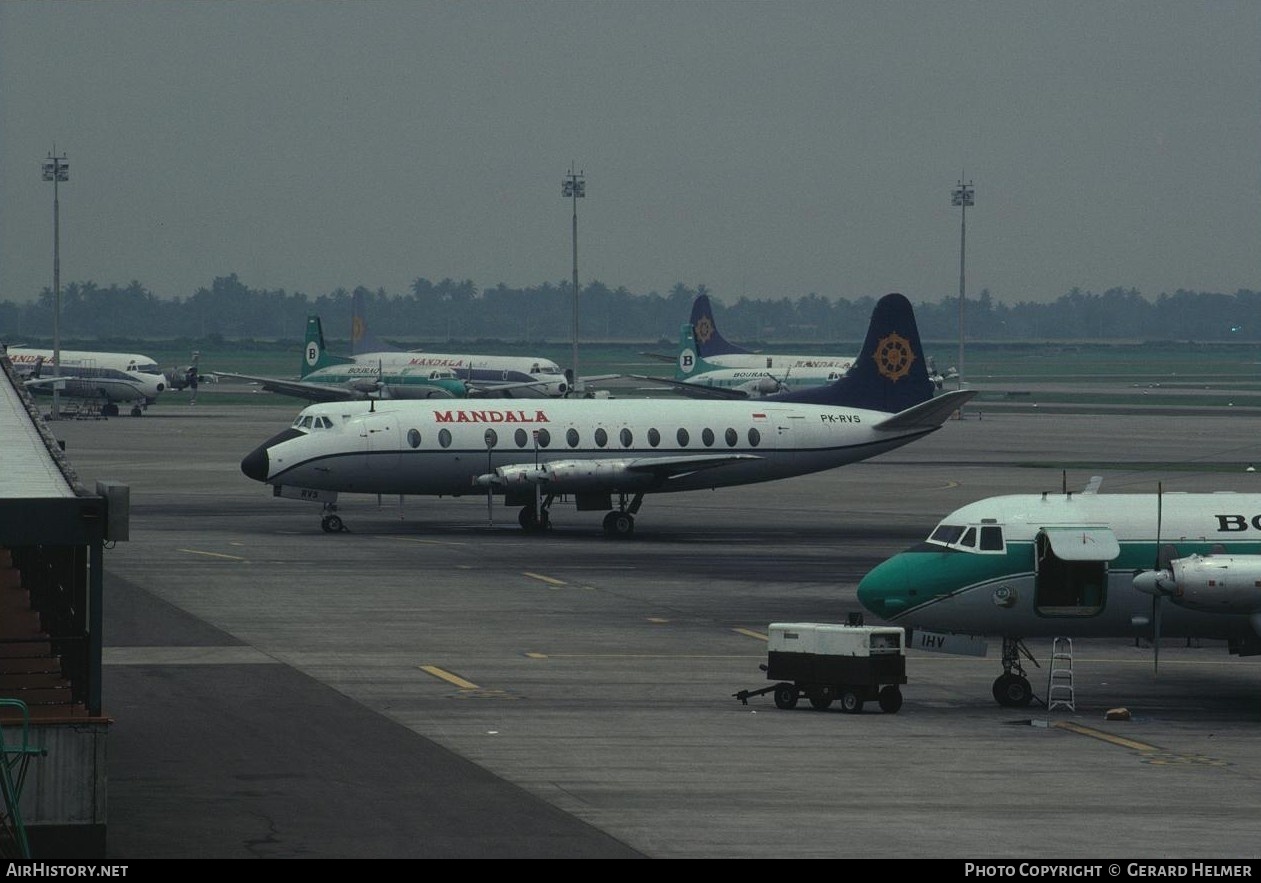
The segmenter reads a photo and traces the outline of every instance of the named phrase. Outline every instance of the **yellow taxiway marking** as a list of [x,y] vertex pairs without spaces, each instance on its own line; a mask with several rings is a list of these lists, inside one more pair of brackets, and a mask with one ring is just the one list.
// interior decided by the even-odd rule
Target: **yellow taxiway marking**
[[1155,746],[1122,737],[1066,721],[1056,721],[1051,726],[1063,729],[1133,750],[1145,753],[1158,752],[1162,750]]
[[480,689],[477,685],[433,665],[422,665],[417,667],[423,671],[432,676],[447,682],[462,689],[468,689],[475,690]]
[[193,554],[239,561],[246,561],[247,559],[237,556],[221,553],[212,552],[192,549],[181,548],[176,550],[178,551]]
[[539,574],[528,572],[522,572],[525,576],[556,586],[567,586],[566,582]]
[[665,624],[669,623],[669,619],[658,617],[648,617],[647,620],[648,622],[656,624]]
[[748,629],[742,628],[735,628],[732,630],[738,634],[744,635],[759,640],[768,641],[768,636],[764,634]]

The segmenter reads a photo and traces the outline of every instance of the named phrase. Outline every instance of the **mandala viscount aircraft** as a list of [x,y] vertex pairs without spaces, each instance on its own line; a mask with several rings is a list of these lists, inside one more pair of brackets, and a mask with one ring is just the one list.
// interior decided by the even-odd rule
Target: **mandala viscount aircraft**
[[863,349],[849,375],[833,384],[754,402],[645,399],[569,399],[533,405],[381,401],[309,405],[290,426],[249,453],[240,464],[245,476],[275,486],[275,495],[322,502],[325,508],[322,526],[329,532],[343,529],[335,508],[337,493],[417,495],[502,495],[507,506],[520,506],[519,522],[528,532],[549,527],[553,504],[571,496],[578,511],[605,510],[604,529],[610,536],[630,535],[645,495],[754,483],[819,472],[887,452],[936,431],[975,392],[961,389],[934,398],[911,305],[901,294],[889,294],[876,305]]
[[910,629],[908,647],[985,656],[985,637],[1001,637],[1003,673],[993,682],[993,697],[1003,706],[1026,707],[1034,697],[1020,658],[1034,659],[1022,642],[1027,637],[1150,638],[1157,666],[1161,637],[1224,639],[1229,652],[1243,656],[1261,654],[1261,493],[1098,493],[1099,480],[1094,478],[1084,491],[991,497],[965,506],[946,516],[922,543],[880,564],[861,580],[857,592],[861,605],[884,620]]
[[[56,355],[55,350],[8,346],[7,353],[15,370],[28,390],[34,393],[51,395],[55,388],[64,396],[99,405],[102,416],[118,416],[120,403],[131,403],[130,415],[139,417],[167,387],[166,377],[153,359],[145,355],[115,352],[62,350]],[[59,354],[59,371],[54,368],[54,356]]]

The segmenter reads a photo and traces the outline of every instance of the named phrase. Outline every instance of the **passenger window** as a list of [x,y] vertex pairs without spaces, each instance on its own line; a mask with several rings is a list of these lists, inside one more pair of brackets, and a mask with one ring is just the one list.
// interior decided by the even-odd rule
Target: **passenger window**
[[655,448],[659,446],[661,438],[659,431],[655,428],[650,428],[648,432],[648,439],[650,446]]
[[684,428],[680,428],[676,435],[677,441],[680,447],[687,447],[690,441],[689,433]]
[[622,428],[619,435],[622,446],[628,448],[632,446],[633,440],[633,433],[627,428]]
[[498,440],[497,433],[493,428],[487,428],[485,431],[483,436],[485,445],[489,448],[494,448],[497,444]]
[[415,449],[419,447],[421,443],[421,433],[415,428],[409,430],[407,438],[410,446]]
[[452,437],[450,431],[444,428],[439,433],[439,442],[442,448],[449,448],[452,441]]
[[711,429],[707,428],[702,431],[702,442],[706,447],[710,447],[714,444],[715,438],[714,432]]
[[748,439],[750,446],[755,447],[760,444],[760,431],[756,428],[750,428],[748,432]]
[[514,439],[516,446],[523,449],[526,445],[528,440],[528,436],[526,432],[523,428],[518,428],[514,434]]
[[980,534],[980,543],[979,548],[983,551],[1002,551],[1004,547],[1002,532],[1001,528],[996,526],[982,526]]
[[602,448],[606,446],[608,441],[607,433],[602,427],[595,430],[594,438],[597,445]]
[[738,443],[738,432],[733,428],[728,428],[725,433],[725,439],[728,446],[733,447]]
[[536,429],[535,436],[539,447],[544,448],[550,446],[550,432],[545,428]]
[[578,447],[579,441],[579,435],[576,429],[571,428],[567,430],[566,436],[567,444],[572,448]]

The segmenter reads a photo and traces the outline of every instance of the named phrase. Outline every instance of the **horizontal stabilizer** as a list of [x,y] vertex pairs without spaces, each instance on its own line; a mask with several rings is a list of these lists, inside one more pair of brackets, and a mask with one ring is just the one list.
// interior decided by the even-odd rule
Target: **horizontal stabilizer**
[[363,393],[340,386],[247,375],[224,372],[218,372],[218,377],[258,384],[263,390],[319,403],[355,400],[366,398]]
[[958,390],[948,392],[895,414],[872,427],[881,431],[896,431],[901,432],[919,429],[932,429],[940,426],[958,409],[977,394],[977,390]]

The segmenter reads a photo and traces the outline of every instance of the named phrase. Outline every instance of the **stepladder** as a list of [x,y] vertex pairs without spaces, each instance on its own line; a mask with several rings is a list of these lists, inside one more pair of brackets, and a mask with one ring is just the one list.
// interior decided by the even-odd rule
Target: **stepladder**
[[1075,695],[1073,679],[1073,652],[1071,639],[1066,637],[1055,637],[1053,641],[1048,678],[1047,701],[1047,710],[1063,708],[1075,712]]

